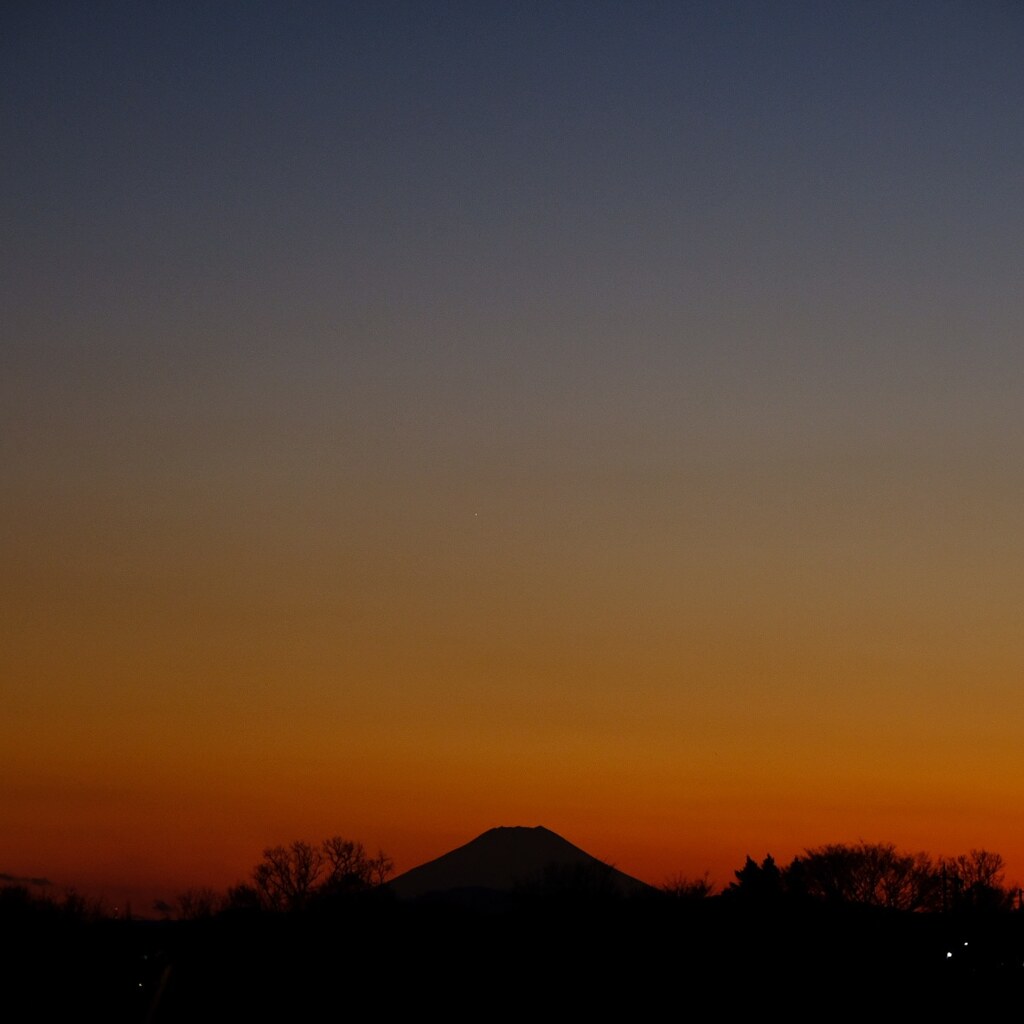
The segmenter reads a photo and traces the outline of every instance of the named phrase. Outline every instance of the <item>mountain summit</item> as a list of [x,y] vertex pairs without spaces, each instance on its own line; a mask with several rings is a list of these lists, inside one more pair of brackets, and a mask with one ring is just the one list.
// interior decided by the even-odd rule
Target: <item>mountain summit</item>
[[589,877],[624,895],[648,889],[646,884],[609,866],[545,827],[493,827],[468,843],[396,877],[390,884],[397,895],[404,898],[469,890],[484,890],[507,892],[524,885],[539,885],[552,878]]

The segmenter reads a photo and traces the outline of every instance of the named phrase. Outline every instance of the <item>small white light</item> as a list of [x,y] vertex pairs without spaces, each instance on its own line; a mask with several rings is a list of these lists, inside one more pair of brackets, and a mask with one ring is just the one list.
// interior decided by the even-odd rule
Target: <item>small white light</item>
[[947,959],[952,957],[952,952],[947,952],[946,956],[947,958]]

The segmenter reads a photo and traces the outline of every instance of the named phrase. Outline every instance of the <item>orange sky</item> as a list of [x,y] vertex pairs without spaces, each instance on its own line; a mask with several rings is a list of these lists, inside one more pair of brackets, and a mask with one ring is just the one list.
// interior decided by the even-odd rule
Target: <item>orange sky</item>
[[0,16],[3,221],[0,405],[0,872],[124,895],[241,880],[269,844],[341,834],[388,851],[402,871],[497,825],[542,825],[655,884],[678,872],[727,882],[748,853],[786,861],[806,846],[864,839],[947,856],[980,846],[1003,853],[1013,880],[1024,880],[1024,830],[1016,800],[1024,768],[1021,398],[1021,15],[1013,8],[879,11],[869,5],[736,4],[554,7],[521,13],[473,4],[399,8],[387,19],[378,4],[198,11],[28,9]]

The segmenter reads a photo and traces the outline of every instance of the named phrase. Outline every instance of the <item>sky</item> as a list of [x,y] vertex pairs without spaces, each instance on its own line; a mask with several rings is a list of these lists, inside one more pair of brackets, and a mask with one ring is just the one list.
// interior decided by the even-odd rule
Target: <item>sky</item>
[[1024,699],[1024,371],[1023,8],[1010,2],[226,3],[5,4],[0,24],[0,871],[118,897],[240,881],[268,845],[340,834],[386,850],[403,871],[497,825],[542,825],[648,882],[706,871],[722,886],[748,854],[785,860],[821,842],[883,841],[944,856],[982,847],[1004,854],[1010,878],[1024,882]]

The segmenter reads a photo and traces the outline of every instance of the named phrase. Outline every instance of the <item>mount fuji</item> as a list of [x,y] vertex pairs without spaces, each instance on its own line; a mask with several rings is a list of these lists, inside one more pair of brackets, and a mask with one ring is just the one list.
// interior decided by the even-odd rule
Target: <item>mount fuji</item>
[[578,884],[599,885],[603,890],[628,895],[649,891],[653,887],[608,865],[545,827],[494,827],[464,845],[404,873],[391,880],[390,887],[401,899],[476,890],[510,892],[518,888],[548,884],[561,885]]

